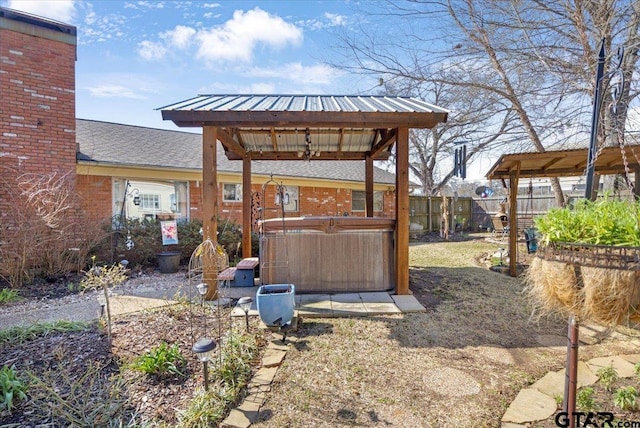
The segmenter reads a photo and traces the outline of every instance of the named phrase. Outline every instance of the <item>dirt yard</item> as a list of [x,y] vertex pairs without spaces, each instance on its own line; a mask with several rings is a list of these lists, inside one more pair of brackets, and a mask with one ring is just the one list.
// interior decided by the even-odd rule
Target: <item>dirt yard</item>
[[[427,309],[426,313],[384,317],[337,319],[305,319],[299,334],[299,339],[276,376],[276,381],[260,414],[256,427],[392,426],[405,427],[499,427],[502,415],[520,389],[532,383],[551,370],[563,368],[566,352],[566,319],[531,318],[521,280],[491,271],[477,262],[480,255],[494,252],[502,245],[481,239],[443,242],[437,239],[411,245],[410,280],[413,293]],[[608,331],[595,338],[602,328],[583,328],[583,339],[593,344],[580,347],[581,359],[609,355],[618,352],[637,352],[637,331],[628,329],[614,340]]]
[[[445,242],[433,237],[427,242],[414,242],[410,248],[410,289],[427,309],[427,313],[357,318],[303,320],[260,412],[255,427],[338,427],[342,426],[453,427],[499,427],[502,415],[520,389],[532,383],[551,370],[563,368],[566,352],[566,319],[532,318],[521,280],[491,271],[480,261],[503,245],[487,241],[483,237]],[[57,368],[86,367],[90,360],[116,370],[114,362],[138,354],[161,339],[190,348],[193,323],[190,316],[177,312],[131,315],[115,322],[113,354],[104,345],[105,336],[94,328],[82,333],[53,334],[14,348],[2,350],[0,363],[44,367],[51,375],[62,376]],[[191,359],[188,371],[195,376],[184,383],[132,382],[124,392],[127,408],[140,419],[155,420],[158,426],[174,426],[176,410],[183,407],[201,381],[197,376],[199,365]],[[640,337],[637,330],[623,329],[612,332],[597,326],[584,326],[580,336],[586,343],[580,348],[580,359],[623,353],[637,353]],[[16,422],[20,426],[34,426],[27,423],[46,419],[46,408],[38,407],[39,412],[19,417],[0,414],[0,424]]]

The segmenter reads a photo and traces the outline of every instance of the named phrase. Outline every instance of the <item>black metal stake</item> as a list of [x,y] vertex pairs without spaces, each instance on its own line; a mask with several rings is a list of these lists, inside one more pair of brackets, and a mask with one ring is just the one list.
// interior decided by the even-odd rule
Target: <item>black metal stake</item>
[[205,391],[208,391],[209,384],[208,373],[208,362],[206,359],[204,362],[203,360],[204,379],[204,383]]
[[595,170],[595,157],[597,150],[597,139],[601,102],[601,91],[602,81],[604,74],[605,52],[605,38],[602,38],[598,58],[598,62],[596,76],[594,96],[594,100],[592,118],[590,140],[590,144],[588,154],[586,175],[585,194],[585,199],[592,199],[593,191],[593,185]]

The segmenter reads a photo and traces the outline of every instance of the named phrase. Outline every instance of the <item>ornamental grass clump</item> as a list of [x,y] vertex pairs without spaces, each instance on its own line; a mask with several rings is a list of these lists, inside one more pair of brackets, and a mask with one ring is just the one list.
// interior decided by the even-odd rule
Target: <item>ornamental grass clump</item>
[[597,201],[582,200],[576,203],[573,208],[553,208],[546,215],[535,218],[535,226],[542,236],[542,244],[547,245],[552,242],[575,243],[598,245],[640,247],[640,202],[634,202],[606,197]]
[[[621,200],[606,197],[594,202],[585,200],[580,201],[572,208],[556,208],[535,219],[535,225],[541,236],[541,250],[525,274],[525,282],[534,307],[540,313],[557,312],[610,325],[624,324],[630,322],[640,322],[640,276],[617,259],[619,266],[611,262],[613,253],[621,249],[627,254],[635,254],[640,246],[640,202]],[[547,246],[554,251],[544,251]]]

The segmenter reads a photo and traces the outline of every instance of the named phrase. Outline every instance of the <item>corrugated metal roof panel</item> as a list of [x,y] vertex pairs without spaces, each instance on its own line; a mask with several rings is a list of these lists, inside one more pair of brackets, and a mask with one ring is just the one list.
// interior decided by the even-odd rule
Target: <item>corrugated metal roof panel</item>
[[374,96],[298,95],[201,95],[196,97],[169,105],[161,108],[161,110],[227,111],[304,111],[317,112],[321,111],[332,112],[437,112],[445,113],[448,111],[415,98],[403,97]]

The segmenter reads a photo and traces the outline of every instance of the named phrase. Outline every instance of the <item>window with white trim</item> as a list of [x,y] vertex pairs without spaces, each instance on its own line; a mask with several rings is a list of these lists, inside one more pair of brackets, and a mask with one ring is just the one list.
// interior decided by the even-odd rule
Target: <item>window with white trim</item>
[[228,202],[235,202],[242,201],[242,184],[235,184],[223,183],[223,201]]
[[[357,212],[364,212],[366,209],[366,192],[362,191],[352,190],[352,211]],[[373,206],[374,211],[380,212],[384,210],[384,200],[382,191],[374,191]]]

